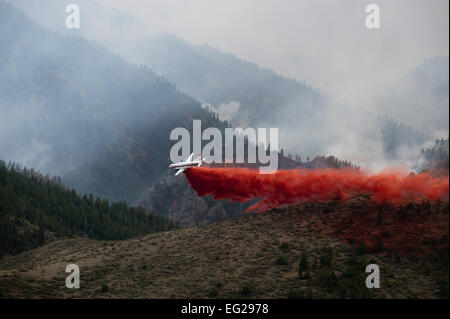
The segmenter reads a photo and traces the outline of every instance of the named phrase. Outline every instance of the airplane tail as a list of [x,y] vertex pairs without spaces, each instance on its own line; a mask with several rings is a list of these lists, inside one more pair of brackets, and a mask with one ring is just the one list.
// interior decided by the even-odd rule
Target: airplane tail
[[199,164],[197,166],[199,167],[203,165],[204,163],[205,165],[206,158],[202,158],[200,154],[198,158],[200,159],[200,160]]

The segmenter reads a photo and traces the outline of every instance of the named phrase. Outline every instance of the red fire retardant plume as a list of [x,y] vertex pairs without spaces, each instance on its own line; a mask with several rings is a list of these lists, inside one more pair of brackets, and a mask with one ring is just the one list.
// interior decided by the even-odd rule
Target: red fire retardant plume
[[218,168],[194,167],[186,171],[186,175],[190,184],[199,196],[211,195],[216,199],[226,199],[239,202],[245,202],[255,199],[260,199],[259,202],[249,207],[246,211],[258,210],[259,212],[283,205],[305,202],[320,201],[335,199],[345,200],[359,194],[369,194],[371,199],[375,202],[381,202],[400,203],[410,201],[448,199],[449,189],[449,177],[436,178],[426,173],[416,175],[412,174],[408,175],[399,171],[392,171],[369,175],[356,170],[337,170],[333,169],[315,170],[300,169],[290,170],[280,170],[273,174],[259,174],[259,171],[242,168]]

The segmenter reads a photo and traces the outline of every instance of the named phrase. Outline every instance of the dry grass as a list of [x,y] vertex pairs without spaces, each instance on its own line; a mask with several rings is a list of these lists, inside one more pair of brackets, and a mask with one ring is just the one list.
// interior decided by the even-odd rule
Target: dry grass
[[[97,241],[81,238],[60,240],[34,250],[0,260],[0,297],[9,298],[164,298],[286,298],[298,292],[302,295],[306,291],[309,297],[329,298],[350,297],[342,288],[328,290],[323,283],[323,274],[332,271],[339,277],[349,265],[348,260],[356,249],[338,238],[325,215],[331,214],[318,209],[313,205],[303,205],[235,219],[208,225],[188,228],[145,236],[125,241]],[[362,263],[376,262],[381,267],[381,289],[367,291],[367,297],[408,298],[437,298],[439,294],[434,267],[428,274],[424,274],[424,260],[420,258],[410,258],[387,253],[361,256],[357,259]],[[71,262],[80,266],[81,280],[81,289],[69,289],[65,287],[65,266]],[[320,264],[324,247],[330,247],[333,253],[332,265],[328,267]],[[306,277],[300,279],[298,271],[300,256],[304,252],[307,257],[309,266],[305,273]],[[366,290],[365,282],[355,282]]]

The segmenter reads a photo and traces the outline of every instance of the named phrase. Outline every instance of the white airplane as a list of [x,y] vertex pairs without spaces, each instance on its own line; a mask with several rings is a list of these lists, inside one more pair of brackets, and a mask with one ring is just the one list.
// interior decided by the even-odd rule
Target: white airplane
[[176,169],[178,170],[175,176],[179,174],[184,172],[190,168],[195,166],[199,167],[205,163],[205,158],[202,158],[200,154],[197,159],[193,160],[194,153],[192,153],[188,158],[186,161],[169,165],[170,170],[171,169]]

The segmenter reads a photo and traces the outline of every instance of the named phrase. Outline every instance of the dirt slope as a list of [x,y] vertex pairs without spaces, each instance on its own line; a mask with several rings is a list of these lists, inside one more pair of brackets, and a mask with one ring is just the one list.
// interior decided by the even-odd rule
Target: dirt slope
[[[332,202],[296,206],[224,221],[218,223],[155,234],[124,241],[99,241],[77,238],[60,240],[34,250],[0,260],[0,297],[39,298],[239,298],[367,298],[377,297],[396,298],[435,298],[448,296],[448,203],[439,204],[442,209],[432,206],[431,210],[441,226],[447,224],[447,255],[439,258],[442,244],[433,242],[443,239],[441,232],[425,234],[428,241],[419,244],[428,248],[436,246],[438,250],[432,254],[394,249],[401,240],[395,233],[386,243],[386,247],[371,253],[370,244],[361,248],[361,231],[354,232],[354,238],[349,238],[352,225],[340,230],[337,225],[348,224],[348,217],[354,215],[352,223],[366,234],[377,233],[360,223],[362,208],[372,204],[361,198],[348,203]],[[365,266],[370,263],[377,263],[381,272],[381,288],[368,290],[365,286]],[[81,275],[81,289],[69,289],[65,287],[65,266],[71,263],[79,264]],[[386,217],[380,223],[391,230],[392,222],[397,219]],[[299,275],[299,264],[303,253],[307,264]],[[384,216],[390,216],[388,212],[397,212],[394,208],[384,207]],[[369,207],[369,220],[379,207]],[[405,231],[405,238],[413,239],[412,231]],[[430,227],[421,227],[421,233],[429,231]],[[411,222],[415,220],[406,215],[406,219]],[[423,224],[429,223],[425,217]]]

